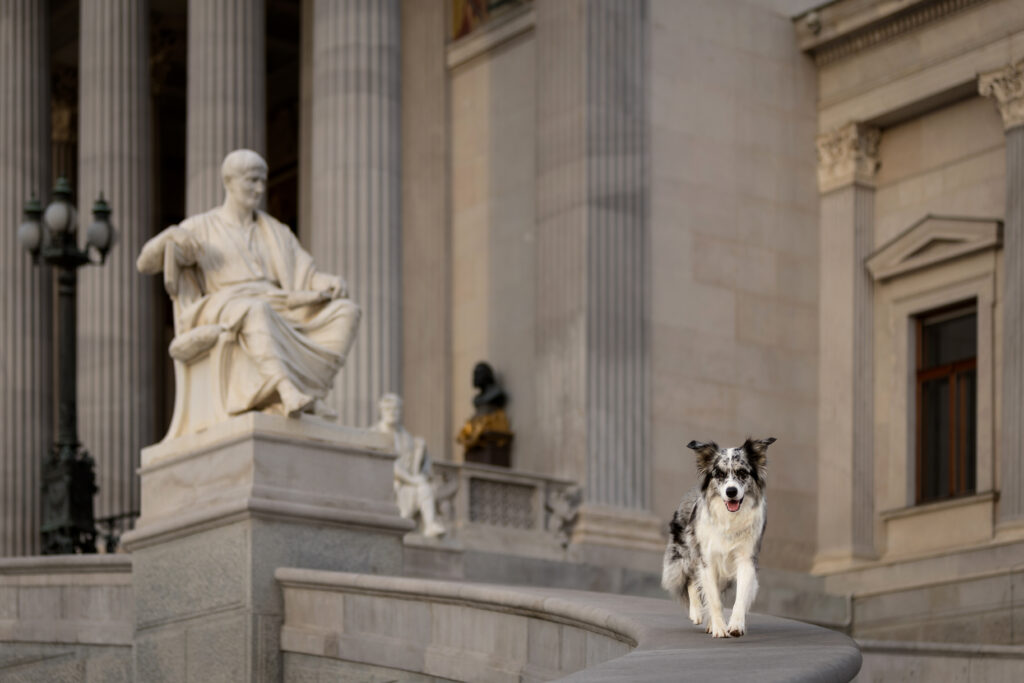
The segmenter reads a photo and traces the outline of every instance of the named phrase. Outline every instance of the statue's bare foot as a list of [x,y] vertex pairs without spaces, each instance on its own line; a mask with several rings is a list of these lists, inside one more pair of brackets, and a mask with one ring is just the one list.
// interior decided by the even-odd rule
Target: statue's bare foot
[[315,399],[299,391],[290,380],[285,379],[280,382],[277,387],[277,391],[281,399],[285,414],[289,417],[297,417],[300,413],[305,412],[313,406]]
[[436,538],[444,534],[446,531],[445,527],[436,522],[426,525],[423,531],[423,535],[432,538]]
[[338,413],[334,410],[321,399],[316,399],[313,404],[312,409],[313,414],[325,420],[334,421],[338,419]]

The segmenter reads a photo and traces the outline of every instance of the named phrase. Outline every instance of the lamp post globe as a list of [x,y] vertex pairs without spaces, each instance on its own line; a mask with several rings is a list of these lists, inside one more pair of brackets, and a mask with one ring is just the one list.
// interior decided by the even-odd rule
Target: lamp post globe
[[100,256],[101,262],[105,260],[106,255],[115,242],[115,234],[108,220],[111,210],[101,192],[92,209],[94,220],[86,230],[86,246],[95,248]]
[[24,219],[18,230],[18,241],[32,255],[34,259],[38,259],[38,254],[41,246],[43,234],[41,220],[43,212],[41,203],[34,197],[25,204]]

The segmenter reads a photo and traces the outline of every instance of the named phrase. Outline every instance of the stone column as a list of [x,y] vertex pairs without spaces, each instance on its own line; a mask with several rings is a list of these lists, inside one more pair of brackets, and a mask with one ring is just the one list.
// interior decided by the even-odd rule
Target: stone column
[[816,569],[845,563],[854,558],[874,557],[873,430],[873,329],[872,280],[863,262],[873,248],[874,179],[878,166],[879,131],[854,122],[817,138],[820,202],[820,283],[822,307],[819,318],[819,477],[818,553],[815,563]]
[[224,196],[219,167],[227,153],[240,148],[251,149],[265,156],[266,138],[265,0],[189,0],[188,23],[187,145],[186,156],[186,216],[204,212],[222,203]]
[[79,173],[78,210],[80,242],[92,218],[91,206],[101,191],[111,205],[117,240],[104,265],[79,270],[78,331],[78,407],[80,439],[96,460],[97,485],[96,513],[98,517],[139,510],[139,486],[136,474],[140,449],[155,442],[154,381],[156,321],[152,304],[157,279],[139,274],[134,264],[142,245],[153,233],[148,13],[149,3],[143,0],[81,0],[79,119]]
[[[662,545],[656,523],[637,522],[637,515],[646,521],[650,504],[649,380],[647,236],[648,151],[645,47],[648,3],[620,3],[608,0],[573,0],[537,3],[537,293],[538,402],[544,431],[540,439],[549,455],[565,462],[563,474],[583,480],[585,501],[575,535],[575,541],[656,548]],[[630,535],[615,519],[633,527]]]
[[995,99],[1003,120],[1006,137],[1006,210],[1004,220],[1003,253],[1003,277],[1002,402],[1001,425],[999,439],[1000,479],[999,522],[1024,522],[1024,405],[1024,195],[1024,60],[996,71],[981,75],[979,79],[979,94]]
[[448,34],[445,0],[403,0],[402,7],[402,257],[402,356],[405,423],[410,432],[424,437],[435,459],[448,459],[455,444],[450,432],[452,401],[451,233],[449,207],[448,70],[445,63],[446,38]]
[[14,237],[26,201],[33,193],[45,203],[49,198],[49,90],[48,3],[31,0],[1,0],[0,5],[0,125],[0,216],[4,222],[5,241],[0,252],[0,378],[0,506],[0,556],[37,554],[39,547],[40,484],[38,468],[53,441],[52,374],[52,279],[49,267],[34,265]]
[[320,270],[341,275],[348,281],[351,298],[361,306],[363,314],[357,338],[328,402],[339,412],[341,425],[369,425],[375,421],[377,397],[388,391],[401,392],[400,113],[400,5],[398,0],[313,0],[313,81],[316,85],[312,93],[312,224],[304,245],[312,251]]

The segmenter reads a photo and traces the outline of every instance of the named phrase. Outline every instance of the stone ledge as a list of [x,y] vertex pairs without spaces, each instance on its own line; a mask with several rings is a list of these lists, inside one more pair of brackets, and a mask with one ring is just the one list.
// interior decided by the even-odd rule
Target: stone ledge
[[61,555],[0,558],[0,575],[35,575],[44,573],[57,574],[73,574],[77,575],[93,573],[123,573],[129,575],[124,579],[129,582],[132,564],[130,555],[124,554],[98,555]]
[[122,545],[131,551],[222,526],[251,517],[305,521],[324,525],[378,530],[401,535],[411,532],[416,526],[413,522],[395,515],[353,508],[345,509],[252,497],[227,502],[209,507],[201,511],[182,515],[175,519],[161,520],[125,533],[122,538]]
[[132,643],[134,599],[131,583],[132,561],[127,555],[75,555],[71,556],[7,558],[0,561],[0,643],[45,643],[67,645],[127,646]]
[[856,642],[865,652],[903,654],[912,654],[943,657],[970,657],[983,656],[987,658],[1010,659],[1018,659],[1024,661],[1024,646],[970,644],[892,641],[863,639],[857,638]]
[[[289,653],[382,668],[398,668],[418,674],[443,675],[457,679],[518,680],[521,675],[567,676],[559,680],[601,681],[728,680],[732,681],[851,680],[860,667],[861,657],[855,642],[843,635],[795,621],[757,615],[748,617],[748,634],[742,638],[715,640],[689,622],[682,608],[666,600],[553,589],[495,586],[283,568],[274,573],[285,594],[285,621],[281,637],[287,665]],[[466,630],[477,644],[465,643],[466,668],[452,667],[459,654],[451,652],[451,635]],[[501,652],[487,658],[489,638],[501,638]],[[405,637],[395,634],[392,624],[402,624],[409,630]],[[391,656],[397,649],[407,650],[400,660]],[[389,636],[388,647],[380,647],[380,637]]]
[[288,418],[256,412],[247,412],[204,430],[165,442],[161,442],[142,449],[140,474],[180,460],[194,458],[211,451],[256,438],[265,441],[284,444],[313,445],[351,452],[365,452],[393,456],[393,445],[387,435],[368,429],[342,426],[314,417]]

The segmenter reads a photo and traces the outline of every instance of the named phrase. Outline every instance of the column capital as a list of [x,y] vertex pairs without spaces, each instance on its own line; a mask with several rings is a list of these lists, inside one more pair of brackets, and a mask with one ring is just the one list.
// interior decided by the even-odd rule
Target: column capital
[[855,183],[873,184],[879,166],[878,149],[880,138],[880,130],[861,123],[851,122],[832,131],[817,136],[816,141],[818,161],[818,174],[819,192],[824,193]]
[[1009,64],[997,70],[978,75],[978,82],[979,94],[995,99],[998,108],[1002,117],[1005,131],[1024,124],[1024,59],[1014,64]]

